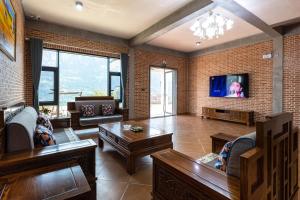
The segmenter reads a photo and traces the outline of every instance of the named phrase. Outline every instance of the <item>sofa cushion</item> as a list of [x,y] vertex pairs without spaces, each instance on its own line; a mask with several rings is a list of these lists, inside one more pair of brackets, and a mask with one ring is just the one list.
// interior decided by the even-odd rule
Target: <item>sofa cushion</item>
[[42,125],[37,125],[35,131],[34,139],[35,147],[42,147],[46,146],[55,145],[56,143],[55,138],[52,131],[46,127]]
[[80,118],[80,125],[85,126],[92,125],[96,125],[100,123],[105,123],[121,121],[122,119],[122,115],[116,114],[112,115],[106,116],[98,116],[87,118]]
[[86,104],[88,105],[81,105],[81,113],[83,117],[92,117],[96,115],[95,110],[95,106],[91,104],[92,105]]
[[242,154],[255,147],[256,137],[256,132],[253,132],[246,135],[240,137],[233,141],[230,152],[229,159],[228,157],[227,169],[226,173],[229,175],[235,176],[236,177],[240,177],[240,157]]
[[48,117],[43,113],[39,113],[38,116],[37,120],[37,124],[43,125],[44,126],[50,130],[52,133],[53,131],[53,127],[50,121],[49,117]]
[[10,152],[22,150],[26,150],[33,149],[34,147],[34,140],[33,142],[35,128],[36,128],[37,117],[38,117],[37,113],[34,108],[30,107],[26,107],[19,113],[15,116],[7,123],[6,132],[6,140],[7,138],[6,144],[7,152]]
[[62,128],[60,129],[55,129],[53,134],[54,134],[56,140],[56,144],[60,144],[70,142],[81,140],[79,138],[74,132],[72,128]]
[[101,105],[103,115],[108,116],[109,115],[113,115],[113,109],[111,104],[106,104],[108,105]]
[[80,109],[82,104],[83,105],[94,105],[95,107],[95,114],[97,115],[101,115],[100,111],[101,105],[105,105],[109,104],[112,105],[113,109],[113,113],[115,113],[115,100],[86,100],[82,101],[75,101],[75,107],[77,111],[81,111]]
[[217,161],[216,160],[215,166],[216,168],[226,172],[228,160],[230,153],[233,142],[231,141],[229,142],[227,142],[224,146],[219,154]]

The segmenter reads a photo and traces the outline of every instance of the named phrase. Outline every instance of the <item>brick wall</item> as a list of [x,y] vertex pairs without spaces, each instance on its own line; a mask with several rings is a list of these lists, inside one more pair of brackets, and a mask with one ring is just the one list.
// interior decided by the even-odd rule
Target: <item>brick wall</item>
[[10,60],[1,50],[0,53],[0,95],[0,106],[6,106],[23,101],[25,100],[24,91],[24,17],[22,8],[20,0],[11,1],[15,10],[17,18],[16,25],[16,32],[17,30],[16,39],[16,61]]
[[300,35],[294,35],[292,36],[288,36],[284,38],[284,70],[283,77],[284,81],[283,100],[283,107],[284,111],[294,112],[294,125],[300,127]]
[[150,104],[149,97],[149,71],[150,65],[156,65],[160,66],[164,60],[167,62],[167,66],[177,69],[177,113],[179,114],[187,112],[186,91],[186,76],[187,70],[186,72],[187,66],[187,58],[183,57],[179,57],[158,53],[148,51],[139,49],[135,50],[135,51],[135,95],[134,100],[135,104],[134,106],[135,114],[137,118],[144,118],[150,116],[149,109]]
[[[250,110],[255,110],[255,119],[261,119],[263,116],[272,112],[272,60],[266,60],[262,59],[262,55],[267,52],[272,52],[272,42],[268,41],[252,45],[231,49],[220,52],[210,54],[191,58],[189,62],[189,84],[188,88],[189,104],[189,112],[200,116],[202,112],[201,108],[205,106],[235,109]],[[249,78],[250,98],[246,99],[219,98],[213,97],[209,97],[209,77],[216,75],[235,74],[238,73],[249,73]]]

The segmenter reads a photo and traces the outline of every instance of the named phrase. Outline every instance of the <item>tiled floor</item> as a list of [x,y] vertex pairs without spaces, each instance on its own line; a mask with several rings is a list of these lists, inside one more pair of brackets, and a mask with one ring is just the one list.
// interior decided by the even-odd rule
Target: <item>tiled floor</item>
[[[125,167],[126,166],[125,161],[109,144],[105,143],[103,149],[96,148],[96,172],[98,177],[97,186],[97,196],[99,200],[146,200],[151,199],[152,181],[152,161],[150,156],[143,157],[137,161],[136,173],[131,176],[127,174]],[[198,117],[182,115],[181,116],[177,116],[162,118],[156,118],[149,121],[150,126],[168,131],[174,133],[173,137],[174,149],[190,156],[196,159],[210,152],[211,152],[211,142],[210,135],[220,132],[236,135],[242,135],[254,131],[256,127],[246,127],[248,126],[219,121],[202,119]]]

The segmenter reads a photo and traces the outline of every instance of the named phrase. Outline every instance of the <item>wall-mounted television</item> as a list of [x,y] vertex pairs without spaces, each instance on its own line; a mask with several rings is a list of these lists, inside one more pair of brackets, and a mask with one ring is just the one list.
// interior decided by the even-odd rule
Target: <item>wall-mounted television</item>
[[212,97],[219,97],[240,98],[248,98],[249,96],[249,76],[246,72],[245,74],[238,74],[224,75],[214,76],[210,77],[210,87],[209,96]]

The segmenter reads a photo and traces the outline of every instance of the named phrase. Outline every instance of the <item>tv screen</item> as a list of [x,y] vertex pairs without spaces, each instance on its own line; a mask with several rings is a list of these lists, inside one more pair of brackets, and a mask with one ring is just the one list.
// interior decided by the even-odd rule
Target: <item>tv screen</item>
[[249,91],[248,74],[236,74],[232,75],[228,75],[214,76],[210,77],[210,96],[213,97],[222,97],[243,98],[248,98],[249,96]]

